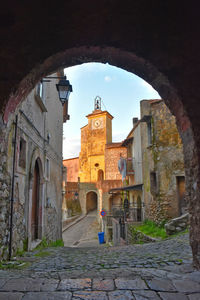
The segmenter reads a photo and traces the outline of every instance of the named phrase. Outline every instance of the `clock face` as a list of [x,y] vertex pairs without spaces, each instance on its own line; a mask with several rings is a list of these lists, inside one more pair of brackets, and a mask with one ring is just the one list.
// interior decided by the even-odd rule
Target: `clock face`
[[99,128],[101,124],[101,121],[102,120],[98,119],[94,121],[94,124],[95,128]]

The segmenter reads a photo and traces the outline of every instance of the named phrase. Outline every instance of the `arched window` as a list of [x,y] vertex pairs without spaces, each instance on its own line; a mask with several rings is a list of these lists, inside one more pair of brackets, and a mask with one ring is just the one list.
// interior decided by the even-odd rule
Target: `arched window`
[[103,181],[104,179],[104,174],[103,170],[99,169],[101,170],[98,170],[98,181]]

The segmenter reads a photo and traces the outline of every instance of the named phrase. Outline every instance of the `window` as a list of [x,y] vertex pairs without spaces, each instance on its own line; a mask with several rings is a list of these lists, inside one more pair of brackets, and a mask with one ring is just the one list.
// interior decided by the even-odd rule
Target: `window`
[[149,146],[152,145],[152,129],[151,122],[150,120],[147,124],[147,130],[148,140],[148,144]]
[[41,83],[38,83],[37,88],[37,95],[40,96],[41,99],[43,99],[44,90],[43,87],[43,82],[39,82]]
[[46,100],[44,87],[44,83],[42,80],[41,82],[37,84],[35,92],[35,99],[37,103],[42,111],[43,112],[47,112],[47,109],[45,103],[46,105]]
[[19,152],[19,165],[20,167],[25,169],[26,167],[26,141],[21,137],[20,136]]
[[157,192],[157,187],[158,189],[157,183],[157,179],[156,172],[150,172],[150,184],[151,194],[154,196]]
[[103,181],[104,179],[104,174],[103,170],[99,169],[101,170],[98,170],[98,181]]
[[46,179],[49,180],[50,180],[50,161],[47,157],[46,159]]

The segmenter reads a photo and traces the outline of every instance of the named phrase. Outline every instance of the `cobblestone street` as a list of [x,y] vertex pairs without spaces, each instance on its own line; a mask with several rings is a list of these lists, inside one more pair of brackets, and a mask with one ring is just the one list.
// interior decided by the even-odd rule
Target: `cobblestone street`
[[44,249],[45,257],[41,257],[37,256],[37,251],[29,252],[23,259],[32,263],[22,270],[0,270],[0,300],[63,299],[106,299],[110,300],[115,299],[130,299],[141,300],[150,299],[155,300],[159,299],[168,300],[186,300],[184,299],[195,300],[200,299],[200,272],[192,270],[192,259],[191,252],[188,241],[188,234],[184,234],[161,242],[151,243],[143,245],[135,245],[119,247],[108,247],[104,245],[94,248],[72,248],[64,247]]

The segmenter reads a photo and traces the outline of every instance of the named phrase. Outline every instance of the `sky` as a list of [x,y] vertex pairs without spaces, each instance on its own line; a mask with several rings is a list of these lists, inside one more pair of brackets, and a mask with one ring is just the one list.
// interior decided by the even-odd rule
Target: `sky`
[[97,95],[102,98],[102,110],[107,110],[114,118],[112,122],[112,126],[113,142],[119,142],[125,139],[132,128],[132,118],[136,117],[140,118],[140,101],[144,99],[160,99],[159,94],[144,80],[134,74],[108,64],[96,63],[86,63],[84,64],[75,66],[65,69],[65,74],[72,85],[73,91],[69,96],[68,113],[70,116],[70,120],[64,123],[63,136],[63,159],[71,158],[79,156],[80,148],[80,128],[87,124],[87,120],[86,115],[90,114],[94,109],[94,100]]

